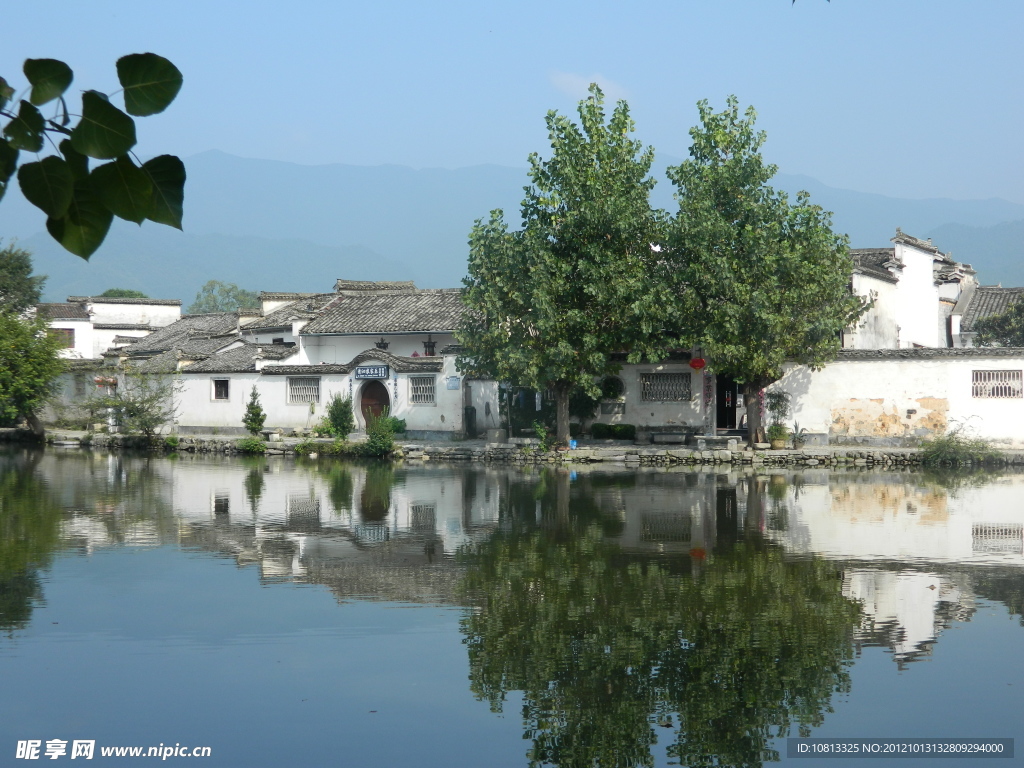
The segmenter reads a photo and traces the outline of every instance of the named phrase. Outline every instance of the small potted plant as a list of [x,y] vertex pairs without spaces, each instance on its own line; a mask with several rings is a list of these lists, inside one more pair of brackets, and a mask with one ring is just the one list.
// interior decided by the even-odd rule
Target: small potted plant
[[784,424],[774,423],[767,428],[766,434],[772,449],[777,450],[785,449],[790,433],[788,428]]

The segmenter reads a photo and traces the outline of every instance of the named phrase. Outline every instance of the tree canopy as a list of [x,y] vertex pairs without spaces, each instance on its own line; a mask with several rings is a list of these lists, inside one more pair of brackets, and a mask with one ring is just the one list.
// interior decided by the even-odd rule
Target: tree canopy
[[465,351],[459,365],[519,386],[554,390],[557,403],[557,439],[564,444],[568,438],[568,404],[571,391],[578,387],[598,395],[594,377],[619,370],[613,353],[628,352],[633,360],[659,353],[655,332],[663,303],[658,282],[651,279],[658,258],[651,246],[659,241],[661,219],[648,200],[655,181],[649,175],[654,152],[629,136],[635,130],[626,102],[619,101],[610,117],[606,115],[602,90],[592,84],[590,97],[578,104],[580,124],[551,111],[546,118],[552,150],[549,160],[530,155],[529,185],[521,207],[522,229],[510,232],[501,210],[492,211],[488,221],[478,220],[470,235],[470,255],[464,300],[468,310],[457,336]]
[[977,334],[974,344],[981,346],[1024,347],[1024,302],[1018,299],[1009,305],[1003,313],[986,317],[976,321],[974,329]]
[[[84,90],[80,114],[71,114],[64,96],[74,77],[69,65],[56,59],[27,59],[22,69],[30,91],[14,105],[15,88],[0,76],[0,118],[6,118],[0,137],[0,199],[5,193],[16,171],[23,196],[47,215],[46,230],[67,250],[86,259],[101,245],[115,216],[140,224],[146,219],[181,229],[185,170],[180,158],[165,154],[140,163],[132,151],[137,141],[134,117],[159,114],[173,101],[183,83],[182,73],[168,60],[152,53],[125,55],[115,63],[124,103],[123,111],[113,104],[108,95],[95,90]],[[39,155],[49,143],[57,152],[19,166],[20,152]],[[40,108],[53,103],[53,111],[47,117]],[[91,160],[111,161],[90,168]]]
[[202,286],[195,299],[188,309],[188,313],[195,314],[236,311],[241,308],[254,308],[259,306],[259,299],[257,293],[243,289],[232,283],[225,283],[215,280],[210,280]]
[[26,418],[36,432],[43,431],[35,415],[52,393],[55,378],[65,369],[65,362],[59,355],[59,350],[63,348],[62,340],[48,332],[48,324],[45,318],[26,319],[14,311],[0,311],[0,419],[7,420]]
[[150,297],[146,294],[137,290],[121,288],[111,288],[98,295],[98,297],[109,298],[132,298],[145,299]]
[[800,193],[794,202],[768,184],[778,168],[765,162],[760,152],[766,133],[754,131],[755,111],[749,107],[741,117],[736,97],[729,97],[725,111],[716,114],[705,100],[698,104],[702,124],[691,130],[690,158],[667,172],[678,189],[679,208],[668,229],[666,261],[676,300],[672,303],[676,332],[700,348],[716,372],[726,374],[743,383],[751,438],[759,437],[760,413],[756,393],[782,377],[784,364],[791,361],[817,367],[835,358],[841,346],[841,332],[853,324],[866,308],[865,301],[850,291],[851,264],[846,237],[832,232],[830,214],[810,202],[807,193]]
[[23,312],[39,302],[46,276],[32,276],[31,253],[12,244],[0,248],[0,311]]

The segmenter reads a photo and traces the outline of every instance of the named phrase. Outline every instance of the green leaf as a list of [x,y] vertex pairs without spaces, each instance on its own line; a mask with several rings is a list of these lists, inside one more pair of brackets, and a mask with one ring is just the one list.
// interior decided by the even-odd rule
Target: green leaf
[[96,167],[90,175],[94,191],[102,204],[119,217],[140,224],[146,219],[151,207],[153,187],[149,174],[137,167],[128,156],[121,156],[116,161]]
[[19,153],[17,149],[13,148],[6,139],[0,139],[0,199],[2,199],[6,190],[8,182],[16,169]]
[[151,206],[146,218],[152,221],[182,229],[184,185],[186,177],[185,167],[178,157],[170,155],[162,155],[148,161],[142,165],[142,170],[149,175],[153,187]]
[[76,150],[69,139],[65,139],[60,143],[59,148],[67,163],[75,181],[88,178],[89,172],[88,158]]
[[73,79],[73,73],[69,66],[62,61],[51,59],[27,59],[24,64],[23,69],[25,75],[32,87],[30,95],[30,100],[34,105],[39,106],[61,96],[70,85]]
[[40,112],[27,101],[21,100],[19,113],[16,118],[10,121],[3,131],[3,135],[8,138],[12,147],[16,149],[37,152],[42,150],[44,141],[43,137],[44,121]]
[[15,90],[7,82],[4,78],[0,77],[0,109],[2,109],[8,102],[14,94]]
[[134,121],[129,116],[109,103],[106,96],[96,91],[86,91],[83,95],[83,112],[81,120],[72,132],[71,141],[75,149],[85,155],[99,159],[113,159],[128,152],[136,144],[136,134]]
[[17,173],[21,189],[26,199],[44,211],[49,217],[58,218],[64,215],[71,203],[74,181],[70,168],[64,160],[56,156],[49,156],[38,162],[34,162],[23,165]]
[[94,193],[88,180],[75,181],[72,200],[64,216],[57,218],[48,218],[46,225],[50,235],[67,250],[85,259],[89,258],[104,240],[114,216],[99,200]]
[[162,112],[174,99],[182,86],[183,78],[181,73],[169,60],[152,53],[126,55],[117,61],[117,69],[119,80],[124,90],[125,105],[128,113],[137,116],[146,116]]

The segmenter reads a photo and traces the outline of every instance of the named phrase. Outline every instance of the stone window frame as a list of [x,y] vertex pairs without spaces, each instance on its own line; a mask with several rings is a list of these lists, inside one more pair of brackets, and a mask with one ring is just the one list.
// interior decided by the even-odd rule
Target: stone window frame
[[971,390],[972,398],[983,399],[1019,399],[1024,398],[1024,372],[1020,369],[1002,369],[998,370],[986,369],[973,369],[972,374],[972,385]]
[[[692,398],[692,373],[685,371],[668,372],[664,371],[650,371],[639,373],[640,399],[644,402],[689,402]],[[677,376],[682,387],[679,396],[665,397],[665,388],[671,386]]]
[[[418,406],[437,406],[437,377],[432,374],[429,375],[411,375],[408,377],[409,381],[409,401],[411,405]],[[417,392],[417,383],[422,383],[421,391]],[[424,385],[429,381],[429,389]]]
[[[321,377],[317,376],[288,376],[286,381],[287,391],[287,404],[304,405],[308,406],[311,403],[319,404],[321,397]],[[300,388],[305,387],[309,388],[309,392],[302,392]],[[304,384],[298,384],[298,382],[315,382],[315,385],[310,383]]]
[[[226,377],[219,377],[217,378],[211,378],[211,393],[210,397],[212,402],[230,402],[230,395],[231,389],[230,382],[230,378]],[[223,396],[218,396],[219,390],[223,390]]]

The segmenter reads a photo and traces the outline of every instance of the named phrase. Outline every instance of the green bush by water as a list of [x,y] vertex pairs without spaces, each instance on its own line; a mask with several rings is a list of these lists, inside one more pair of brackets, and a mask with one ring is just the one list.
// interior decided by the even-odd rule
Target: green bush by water
[[247,437],[241,439],[236,442],[236,447],[240,452],[250,454],[263,454],[266,450],[266,445],[261,439],[254,437]]
[[999,454],[987,440],[966,434],[962,426],[958,426],[943,436],[922,442],[921,462],[927,466],[936,466],[957,467],[989,463],[999,458]]

